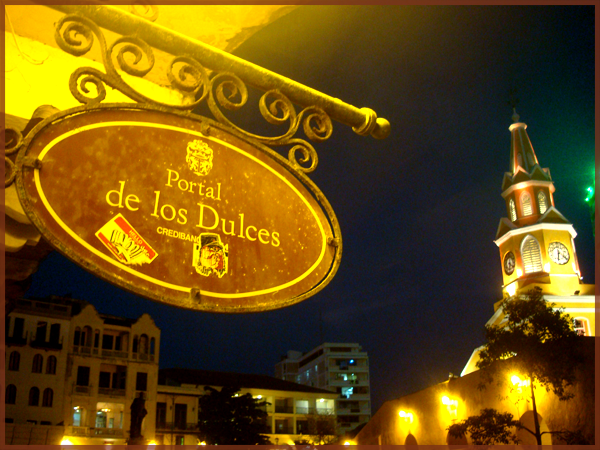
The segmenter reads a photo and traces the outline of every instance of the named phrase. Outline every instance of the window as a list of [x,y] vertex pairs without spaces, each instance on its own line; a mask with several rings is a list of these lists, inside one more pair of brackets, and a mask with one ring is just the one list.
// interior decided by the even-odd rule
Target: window
[[47,374],[55,374],[56,372],[56,366],[57,360],[55,356],[51,355],[50,355],[47,360],[47,364],[46,371]]
[[166,427],[166,417],[167,409],[166,402],[157,402],[156,407],[156,427],[157,429],[161,429]]
[[182,430],[186,430],[187,420],[187,404],[176,403],[175,406],[174,422],[175,428]]
[[9,361],[9,365],[8,370],[14,371],[18,371],[19,370],[20,360],[20,354],[18,351],[14,351],[10,353]]
[[521,247],[521,255],[523,263],[525,273],[533,273],[542,271],[542,261],[540,247],[536,239],[533,236],[529,235],[523,240]]
[[76,384],[79,386],[89,386],[90,367],[84,366],[78,366]]
[[56,323],[57,324],[52,324],[50,328],[50,342],[54,344],[58,344],[59,343],[60,333],[60,324]]
[[513,199],[510,199],[509,202],[509,209],[511,221],[515,222],[517,218],[516,211],[515,203]]
[[73,426],[77,427],[81,426],[82,423],[83,409],[79,407],[74,407],[73,418]]
[[46,342],[46,340],[47,322],[43,322],[39,321],[37,325],[35,340],[37,342]]
[[32,373],[42,373],[43,363],[43,358],[41,354],[36,354],[33,359],[32,369]]
[[548,206],[547,205],[547,200],[545,195],[543,191],[539,191],[537,195],[538,201],[539,210],[540,214],[544,214],[546,211]]
[[74,333],[74,340],[73,344],[74,346],[78,346],[80,344],[81,332],[80,328],[78,327],[76,327]]
[[52,407],[53,399],[53,390],[50,388],[46,388],[43,393],[42,406],[45,407]]
[[13,338],[20,339],[24,338],[23,337],[24,323],[24,318],[20,318],[16,317],[14,323],[13,334]]
[[5,404],[16,404],[16,399],[17,389],[15,385],[11,384],[9,384],[6,389],[5,398]]
[[147,389],[147,373],[143,372],[137,372],[136,379],[136,390],[141,391],[146,391]]
[[114,336],[108,334],[104,334],[102,337],[102,349],[108,350],[112,350],[113,348],[113,344]]
[[588,336],[590,335],[589,330],[589,323],[587,319],[585,318],[580,318],[582,317],[573,319],[573,327],[575,332],[580,336]]
[[133,337],[132,351],[133,353],[137,353],[138,351],[138,337],[137,335]]
[[177,435],[175,440],[175,444],[178,445],[184,445],[184,437],[185,436]]
[[99,346],[100,331],[98,330],[95,331],[94,340],[94,348],[98,348]]
[[41,420],[40,425],[51,425],[51,422],[49,421],[42,421]]
[[153,355],[155,354],[155,339],[153,336],[150,340],[150,354]]
[[112,373],[108,372],[101,371],[99,375],[99,380],[98,387],[103,388],[110,388],[111,382],[111,374]]
[[38,388],[33,386],[30,390],[29,395],[29,406],[38,406],[39,404],[39,400],[40,392]]
[[522,211],[523,215],[524,216],[528,216],[532,214],[532,209],[531,198],[528,192],[523,192],[521,196]]
[[349,398],[352,396],[354,389],[353,387],[342,387],[341,390],[341,395],[344,397]]
[[92,330],[90,326],[86,326],[83,330],[81,336],[81,340],[80,345],[87,347],[91,347],[92,343]]
[[143,333],[140,337],[139,344],[139,353],[142,354],[148,354],[148,336],[144,334]]

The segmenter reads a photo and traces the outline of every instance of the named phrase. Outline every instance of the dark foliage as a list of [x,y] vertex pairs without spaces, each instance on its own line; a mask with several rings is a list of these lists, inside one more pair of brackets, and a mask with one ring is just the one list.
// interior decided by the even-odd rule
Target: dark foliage
[[518,444],[517,436],[511,432],[511,428],[521,428],[520,421],[513,419],[513,415],[509,413],[500,413],[494,409],[482,409],[479,416],[471,416],[465,420],[454,424],[447,428],[450,434],[456,438],[461,438],[469,434],[474,445],[513,444]]
[[267,432],[266,423],[268,415],[265,408],[268,403],[254,398],[249,393],[241,395],[237,394],[240,389],[231,387],[223,387],[220,391],[207,386],[205,390],[207,394],[199,398],[199,438],[208,445],[259,445],[270,444],[268,437],[262,434]]

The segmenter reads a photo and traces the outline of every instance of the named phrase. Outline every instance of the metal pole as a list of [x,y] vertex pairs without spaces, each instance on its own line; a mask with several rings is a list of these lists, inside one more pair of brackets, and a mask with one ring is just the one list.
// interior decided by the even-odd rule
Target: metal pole
[[232,72],[249,85],[264,91],[277,89],[295,103],[302,106],[317,106],[323,109],[332,119],[352,127],[357,134],[370,135],[378,139],[383,139],[389,135],[390,125],[386,119],[376,117],[375,112],[367,108],[358,108],[334,98],[211,46],[112,6],[100,5],[48,5],[49,7],[68,14],[79,14],[95,22],[99,26],[124,36],[135,35],[151,46],[175,56],[188,55],[196,59],[209,69],[221,72]]

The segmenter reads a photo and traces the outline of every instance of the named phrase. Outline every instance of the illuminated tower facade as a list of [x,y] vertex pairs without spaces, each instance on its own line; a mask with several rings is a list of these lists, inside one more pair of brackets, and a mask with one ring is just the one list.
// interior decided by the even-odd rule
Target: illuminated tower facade
[[[505,173],[502,182],[502,196],[505,202],[507,217],[501,218],[494,243],[498,246],[503,278],[503,298],[525,293],[535,287],[540,288],[546,300],[553,303],[571,317],[575,331],[582,335],[595,336],[595,285],[583,284],[574,241],[577,234],[573,226],[556,208],[553,195],[555,191],[549,168],[541,168],[526,130],[528,125],[519,121],[519,116],[514,112],[513,123],[509,128],[511,135],[510,158],[510,171]],[[494,304],[494,314],[485,325],[492,326],[501,326],[505,317],[500,300]],[[475,370],[480,348],[474,351],[462,372],[461,377]]]
[[511,296],[525,288],[529,289],[535,285],[541,288],[545,294],[564,296],[575,295],[582,292],[581,277],[574,241],[577,234],[573,226],[556,208],[553,195],[555,188],[548,168],[541,167],[527,133],[527,125],[519,121],[519,117],[516,113],[512,116],[514,122],[509,128],[511,134],[510,171],[505,173],[502,184],[502,195],[506,205],[507,217],[501,219],[497,230],[495,242],[499,249],[503,275],[503,291]]

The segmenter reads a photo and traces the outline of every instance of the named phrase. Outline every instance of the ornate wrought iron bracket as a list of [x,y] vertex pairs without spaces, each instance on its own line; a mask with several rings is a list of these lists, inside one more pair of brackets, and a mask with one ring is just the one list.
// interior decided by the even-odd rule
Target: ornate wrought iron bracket
[[135,36],[153,47],[173,55],[188,55],[210,70],[225,73],[233,73],[248,85],[264,91],[277,90],[293,103],[306,107],[319,107],[332,119],[352,127],[358,135],[370,135],[379,139],[387,137],[390,131],[390,124],[386,119],[378,118],[373,110],[366,108],[358,108],[310,88],[223,51],[111,6],[77,5],[48,5],[52,8],[68,14],[78,14],[91,20],[99,26],[125,36]]

